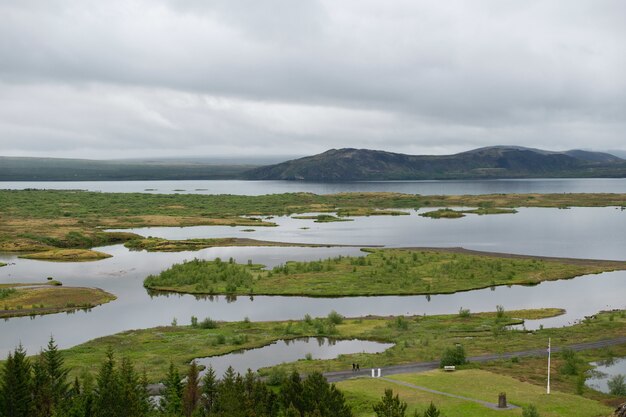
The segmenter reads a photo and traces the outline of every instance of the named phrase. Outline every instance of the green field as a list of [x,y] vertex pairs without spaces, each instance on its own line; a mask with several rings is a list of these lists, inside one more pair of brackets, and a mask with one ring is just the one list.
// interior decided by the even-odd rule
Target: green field
[[[506,392],[508,403],[522,407],[534,404],[542,417],[587,417],[608,416],[613,409],[593,400],[576,395],[554,391],[548,396],[544,387],[522,382],[513,378],[484,371],[471,369],[447,373],[438,370],[415,374],[388,375],[389,379],[406,382],[438,391],[493,403],[497,403],[499,393]],[[423,391],[384,380],[368,378],[362,378],[341,382],[336,385],[345,393],[357,417],[365,417],[374,416],[371,406],[379,400],[386,388],[391,388],[409,406],[407,415],[412,415],[413,411],[423,412],[431,401],[439,408],[445,417],[480,417],[503,416],[521,416],[522,409],[506,410],[494,410],[478,403]]]
[[548,258],[483,253],[458,249],[367,249],[368,254],[364,257],[339,257],[311,262],[291,262],[268,271],[231,262],[195,260],[175,265],[157,275],[146,277],[144,287],[154,290],[199,294],[241,294],[328,296],[395,295],[449,293],[500,285],[534,285],[547,280],[556,280],[626,268],[626,262]]

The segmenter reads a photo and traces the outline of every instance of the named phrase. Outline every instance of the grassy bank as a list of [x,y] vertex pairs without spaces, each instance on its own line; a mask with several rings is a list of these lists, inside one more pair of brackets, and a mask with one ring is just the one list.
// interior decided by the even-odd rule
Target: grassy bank
[[155,226],[227,225],[260,226],[273,226],[273,223],[263,220],[260,216],[283,215],[317,212],[335,212],[339,215],[391,215],[403,213],[399,211],[384,211],[391,209],[412,209],[422,207],[474,207],[481,208],[548,207],[567,207],[574,206],[589,207],[626,206],[626,194],[505,194],[450,196],[426,196],[391,193],[346,193],[330,195],[318,195],[307,193],[295,193],[258,196],[122,193],[105,193],[74,191],[42,190],[0,190],[0,251],[23,251],[46,250],[52,247],[63,248],[89,248],[107,244],[124,242],[137,237],[127,234],[114,234],[102,232],[101,228],[125,228]]
[[28,287],[24,285],[17,284],[10,287],[8,285],[0,288],[0,318],[5,318],[32,315],[50,314],[81,309],[91,308],[115,300],[115,296],[100,289],[79,287],[68,287],[44,285],[35,287]]
[[111,257],[113,255],[97,251],[85,249],[54,249],[46,251],[20,255],[19,258],[49,261],[60,262],[76,262],[95,261]]
[[343,370],[350,369],[352,363],[360,363],[362,368],[425,361],[438,360],[444,349],[461,342],[469,355],[518,351],[543,347],[550,336],[555,346],[613,338],[626,335],[626,314],[618,315],[609,321],[609,314],[600,314],[594,319],[569,327],[539,330],[534,332],[505,330],[504,326],[519,323],[527,316],[552,316],[560,310],[543,310],[506,312],[500,315],[494,312],[481,314],[406,317],[370,317],[338,320],[306,318],[300,321],[211,323],[204,329],[201,320],[198,326],[171,326],[129,331],[93,340],[65,351],[68,363],[79,371],[84,370],[94,373],[108,347],[114,347],[122,356],[126,356],[143,365],[151,381],[161,381],[171,360],[181,371],[194,358],[226,354],[238,350],[263,346],[280,339],[321,336],[343,339],[360,339],[394,343],[395,346],[380,354],[355,353],[328,360],[302,360],[282,367],[288,370],[295,368],[302,372]]
[[232,263],[196,260],[175,265],[159,274],[149,276],[144,282],[145,287],[154,290],[201,294],[241,294],[333,296],[396,295],[449,293],[500,285],[534,285],[543,281],[562,279],[614,270],[626,269],[626,262],[520,256],[449,249],[366,249],[370,253],[364,257],[339,257],[313,262],[291,262],[268,271]]
[[[534,404],[542,417],[592,417],[609,415],[613,409],[594,400],[571,394],[555,391],[547,396],[545,392],[545,388],[502,375],[480,370],[461,370],[451,373],[446,373],[437,370],[418,374],[393,375],[388,378],[450,394],[455,394],[463,397],[497,403],[499,393],[506,392],[508,403],[523,407]],[[413,411],[423,412],[432,401],[446,417],[470,417],[521,416],[522,409],[506,410],[494,410],[473,402],[420,390],[389,381],[368,378],[345,381],[337,384],[351,404],[357,417],[374,416],[371,406],[379,400],[386,388],[390,388],[409,405],[407,415],[412,415]]]
[[159,238],[147,238],[143,239],[134,239],[125,243],[126,247],[132,250],[145,250],[149,252],[168,252],[191,251],[196,251],[207,248],[216,247],[252,246],[275,247],[321,247],[342,246],[344,245],[330,245],[266,241],[244,238],[219,238],[201,239],[171,240]]

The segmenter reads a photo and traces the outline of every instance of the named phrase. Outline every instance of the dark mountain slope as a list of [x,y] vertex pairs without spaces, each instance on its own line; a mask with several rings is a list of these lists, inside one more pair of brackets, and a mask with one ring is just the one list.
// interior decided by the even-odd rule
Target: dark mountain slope
[[388,180],[508,178],[569,177],[626,177],[626,161],[612,155],[585,151],[553,152],[527,148],[498,146],[478,149],[453,155],[435,156],[418,156],[362,149],[333,149],[321,154],[254,169],[245,173],[244,178],[256,180],[296,180],[329,181]]

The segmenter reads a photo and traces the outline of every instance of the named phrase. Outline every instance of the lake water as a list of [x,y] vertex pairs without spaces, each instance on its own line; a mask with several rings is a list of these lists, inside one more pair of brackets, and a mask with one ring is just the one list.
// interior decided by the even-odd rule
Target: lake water
[[[118,296],[117,300],[87,312],[10,319],[0,322],[0,357],[21,342],[32,353],[38,351],[52,333],[62,347],[69,347],[94,338],[126,330],[168,325],[175,317],[179,324],[188,324],[191,316],[221,320],[267,320],[300,319],[307,313],[315,317],[325,316],[333,309],[346,316],[456,313],[462,306],[474,312],[495,310],[496,305],[503,305],[507,310],[546,307],[566,308],[567,314],[554,318],[527,322],[526,327],[563,326],[604,309],[626,308],[626,270],[545,283],[532,287],[506,286],[447,295],[328,298],[284,297],[239,297],[233,301],[224,297],[200,298],[189,295],[150,296],[142,286],[143,279],[186,259],[236,258],[240,263],[249,260],[271,267],[292,260],[313,260],[338,255],[364,255],[357,247],[313,248],[281,247],[245,247],[211,248],[195,252],[165,253],[130,252],[120,244],[96,249],[112,254],[112,258],[90,263],[57,263],[20,259],[8,254],[0,255],[0,261],[10,263],[0,269],[0,282],[38,282],[52,276],[67,285],[80,285],[102,288]],[[471,215],[457,220],[420,218],[414,210],[407,216],[378,216],[355,218],[353,222],[324,223],[280,217],[273,219],[280,226],[272,228],[257,228],[255,232],[243,232],[244,227],[205,227],[136,229],[141,234],[174,238],[230,236],[305,243],[380,244],[391,247],[414,246],[459,246],[479,250],[553,256],[626,260],[626,212],[615,208],[574,208],[567,210],[532,208],[523,208],[516,214],[483,216]]]
[[[312,360],[325,359],[333,359],[343,354],[360,353],[380,353],[393,346],[393,344],[359,340],[355,339],[349,340],[336,340],[323,337],[315,338],[310,337],[290,340],[280,340],[261,348],[238,351],[226,355],[195,359],[196,363],[206,367],[211,366],[218,377],[221,377],[229,366],[233,367],[235,371],[243,375],[249,369],[256,371],[261,368],[300,360],[309,355]],[[205,375],[206,370],[200,374]]]
[[47,189],[77,189],[106,192],[143,192],[169,194],[174,193],[255,195],[297,192],[309,192],[317,194],[326,194],[344,192],[379,192],[383,191],[427,195],[485,194],[500,193],[626,193],[626,179],[613,179],[518,179],[496,180],[384,181],[322,183],[290,181],[248,181],[226,180],[166,181],[90,181],[68,182],[0,182],[0,189],[24,189],[28,188]]
[[626,358],[618,358],[608,362],[597,362],[591,363],[595,368],[593,374],[593,376],[586,381],[586,385],[592,388],[605,393],[609,393],[608,381],[615,376],[620,374],[626,376]]

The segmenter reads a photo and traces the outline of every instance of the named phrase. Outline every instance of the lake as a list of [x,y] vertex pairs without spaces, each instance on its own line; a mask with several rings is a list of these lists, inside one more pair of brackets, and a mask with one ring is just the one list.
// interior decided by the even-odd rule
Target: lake
[[290,242],[352,244],[358,247],[312,248],[284,247],[241,247],[211,248],[195,252],[165,253],[131,252],[120,244],[96,249],[112,254],[112,258],[90,263],[54,263],[22,259],[10,254],[0,254],[0,261],[10,264],[0,269],[0,283],[44,281],[49,275],[68,285],[99,287],[115,294],[118,300],[86,312],[10,319],[0,322],[0,355],[4,355],[20,342],[32,353],[37,352],[52,334],[63,348],[125,330],[169,325],[175,317],[179,324],[187,324],[192,316],[217,320],[268,320],[301,319],[304,315],[325,316],[333,309],[346,316],[457,313],[462,306],[473,311],[495,311],[496,305],[503,305],[507,310],[546,307],[566,308],[567,314],[558,317],[526,322],[526,328],[567,325],[606,308],[626,308],[626,270],[545,283],[532,287],[506,286],[446,295],[331,298],[285,297],[239,297],[233,301],[224,297],[200,298],[189,295],[150,296],[142,286],[143,279],[186,259],[234,258],[241,262],[249,260],[271,267],[292,260],[313,260],[338,255],[364,255],[357,245],[380,244],[392,247],[415,246],[461,246],[471,249],[537,255],[626,260],[626,211],[610,208],[574,208],[566,210],[539,208],[523,208],[516,214],[483,216],[471,215],[455,220],[422,218],[413,210],[406,216],[376,216],[355,218],[353,222],[324,223],[281,217],[272,219],[280,226],[272,228],[257,228],[255,232],[244,232],[245,227],[146,228],[134,230],[140,234],[173,238],[234,236]]
[[76,189],[105,192],[141,192],[170,194],[175,193],[256,195],[298,192],[308,192],[318,194],[327,194],[345,192],[379,192],[383,191],[413,194],[436,195],[486,194],[501,193],[626,193],[626,179],[600,178],[588,179],[517,179],[495,180],[446,180],[341,182],[325,183],[290,181],[248,181],[226,180],[166,181],[124,181],[36,182],[0,182],[0,189],[24,189],[28,188],[47,189]]

